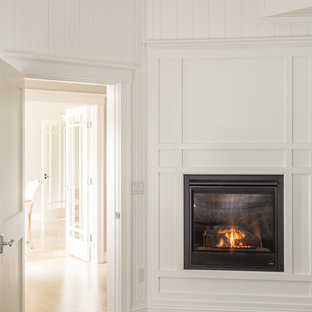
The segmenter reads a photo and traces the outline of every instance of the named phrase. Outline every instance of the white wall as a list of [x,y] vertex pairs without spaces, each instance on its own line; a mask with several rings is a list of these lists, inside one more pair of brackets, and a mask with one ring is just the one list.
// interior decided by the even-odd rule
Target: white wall
[[141,0],[42,0],[0,0],[0,50],[13,50],[34,52],[38,54],[89,59],[95,59],[126,63],[136,63],[136,51],[138,35],[138,26],[135,21],[139,20],[137,6],[142,4]]
[[[97,60],[122,64],[130,64],[138,66],[134,73],[132,112],[132,175],[133,181],[146,181],[145,159],[146,155],[145,107],[144,92],[145,75],[143,66],[144,54],[143,44],[144,28],[145,0],[0,0],[0,51],[9,51],[26,52],[54,57],[59,57],[89,60]],[[146,199],[145,194],[135,194],[132,198],[132,219],[133,223],[132,234],[132,300],[131,304],[134,308],[146,304],[146,294],[147,290],[145,282],[138,282],[137,277],[138,270],[146,265],[145,239]]]
[[147,39],[151,40],[166,39],[188,39],[231,38],[291,36],[306,36],[312,34],[312,20],[301,19],[277,18],[272,19],[268,18],[263,18],[271,1],[259,0],[157,0],[147,0],[147,11],[146,34]]
[[[266,46],[255,42],[247,46],[241,43],[219,46],[214,43],[170,43],[151,45],[148,49],[149,155],[149,209],[148,242],[151,312],[180,311],[285,311],[290,308],[296,311],[312,311],[311,273],[312,253],[311,161],[312,93],[312,41],[305,47],[291,47],[294,43],[286,44],[281,40]],[[184,270],[183,193],[183,174],[284,174],[285,181],[285,273]]]
[[[26,97],[25,106],[25,182],[37,179],[41,181],[42,175],[42,120],[49,120],[54,121],[59,120],[60,116],[64,113],[65,104],[53,103],[47,103],[32,101],[28,101]],[[42,213],[41,196],[41,186],[39,188],[35,198],[33,209],[34,218],[40,218]]]

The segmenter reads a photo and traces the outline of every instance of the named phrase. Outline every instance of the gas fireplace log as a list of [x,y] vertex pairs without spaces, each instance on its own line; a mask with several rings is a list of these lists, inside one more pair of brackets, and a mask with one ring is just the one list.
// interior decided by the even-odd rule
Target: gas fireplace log
[[248,248],[255,249],[261,247],[261,243],[258,237],[245,229],[239,226],[208,226],[203,233],[203,247],[218,248]]

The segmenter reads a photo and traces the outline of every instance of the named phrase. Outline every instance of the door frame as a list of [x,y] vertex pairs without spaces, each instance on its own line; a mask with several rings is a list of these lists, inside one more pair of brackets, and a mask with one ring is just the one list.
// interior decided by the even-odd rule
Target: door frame
[[130,211],[131,205],[131,103],[132,97],[131,93],[133,78],[133,72],[136,68],[135,66],[109,63],[49,57],[15,52],[2,52],[1,57],[11,65],[24,74],[25,78],[32,78],[73,82],[102,84],[107,86],[107,107],[106,111],[107,117],[107,154],[106,162],[107,170],[106,175],[107,197],[106,201],[107,207],[107,216],[106,225],[110,238],[107,242],[107,312],[130,312],[131,304],[131,217]]

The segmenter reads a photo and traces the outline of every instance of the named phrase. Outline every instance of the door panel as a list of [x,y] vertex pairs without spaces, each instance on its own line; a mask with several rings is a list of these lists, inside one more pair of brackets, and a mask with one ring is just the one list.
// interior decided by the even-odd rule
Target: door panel
[[42,186],[42,194],[43,216],[44,222],[50,222],[65,219],[65,129],[64,122],[62,119],[58,121],[42,121],[42,157],[43,161],[42,172],[43,181]]
[[21,312],[23,308],[23,296],[24,290],[23,285],[24,255],[23,257],[24,245],[24,222],[23,199],[23,157],[22,153],[23,149],[23,76],[18,72],[0,59],[0,163],[0,200],[1,205],[0,210],[0,234],[4,234],[4,241],[14,240],[12,247],[5,246],[1,255],[0,253],[0,311]]
[[66,110],[66,187],[67,191],[66,200],[66,249],[67,253],[89,262],[88,223],[88,200],[89,196],[88,187],[88,164],[89,160],[88,153],[88,107],[80,107]]

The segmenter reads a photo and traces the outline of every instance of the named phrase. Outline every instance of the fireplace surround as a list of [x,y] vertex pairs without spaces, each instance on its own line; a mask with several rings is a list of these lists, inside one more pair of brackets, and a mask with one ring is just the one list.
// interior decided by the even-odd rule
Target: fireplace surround
[[283,249],[284,239],[283,221],[284,217],[283,209],[283,175],[184,175],[184,269],[226,270],[265,271],[284,271],[284,253]]

